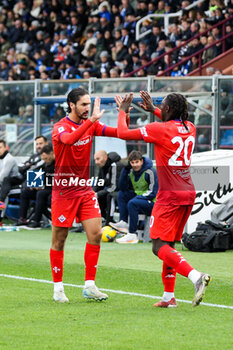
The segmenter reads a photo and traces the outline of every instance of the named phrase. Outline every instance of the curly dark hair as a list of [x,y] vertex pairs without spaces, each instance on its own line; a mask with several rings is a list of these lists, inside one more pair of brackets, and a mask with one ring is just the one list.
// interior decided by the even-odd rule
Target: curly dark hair
[[166,103],[170,106],[172,113],[172,118],[170,119],[181,119],[186,129],[188,130],[188,128],[185,122],[189,117],[188,108],[188,104],[186,98],[182,95],[178,93],[172,93],[166,96]]

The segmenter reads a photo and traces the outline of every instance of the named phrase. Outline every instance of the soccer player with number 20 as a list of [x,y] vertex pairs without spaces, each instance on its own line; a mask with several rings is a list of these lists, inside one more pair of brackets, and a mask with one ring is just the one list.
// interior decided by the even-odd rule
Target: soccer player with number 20
[[164,286],[164,292],[162,300],[154,305],[156,307],[163,307],[167,308],[178,307],[174,294],[176,275],[177,272],[182,275],[189,278],[194,284],[195,294],[192,304],[196,307],[202,301],[207,287],[210,281],[210,276],[195,270],[175,248],[175,241],[180,241],[182,236],[183,230],[190,214],[195,200],[195,191],[189,170],[191,155],[194,147],[196,130],[194,125],[188,119],[188,114],[187,101],[183,95],[175,93],[169,94],[164,98],[160,109],[155,107],[151,97],[148,92],[143,91],[139,92],[144,102],[139,104],[144,110],[152,112],[162,120],[162,123],[154,122],[138,129],[129,130],[127,126],[126,120],[133,97],[132,92],[123,98],[116,96],[116,101],[119,107],[118,126],[118,137],[127,140],[139,140],[143,139],[145,142],[154,144],[155,157],[159,185],[159,189],[151,215],[150,236],[152,239],[152,247],[153,253],[163,261],[162,279]]

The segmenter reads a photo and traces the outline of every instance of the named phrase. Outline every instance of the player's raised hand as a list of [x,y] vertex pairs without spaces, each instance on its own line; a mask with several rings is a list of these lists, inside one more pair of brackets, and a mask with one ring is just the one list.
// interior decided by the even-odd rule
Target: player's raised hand
[[95,99],[94,106],[93,110],[92,115],[90,118],[91,121],[94,122],[102,117],[102,116],[105,111],[104,108],[101,112],[100,109],[100,107],[101,101],[99,97],[96,97]]
[[152,112],[153,113],[156,108],[154,105],[151,97],[147,91],[140,91],[140,95],[143,100],[143,103],[139,103],[139,106],[145,110],[146,111]]
[[[123,100],[123,98],[119,95],[118,94],[115,98],[115,100],[117,104],[118,107],[116,108],[119,112],[119,107],[121,104]],[[132,107],[130,107],[128,113],[134,108]]]
[[132,102],[133,98],[133,93],[129,93],[131,94],[127,94],[122,98],[121,96],[117,95],[115,98],[115,100],[118,106],[118,111],[124,111],[127,115],[132,108],[130,106]]

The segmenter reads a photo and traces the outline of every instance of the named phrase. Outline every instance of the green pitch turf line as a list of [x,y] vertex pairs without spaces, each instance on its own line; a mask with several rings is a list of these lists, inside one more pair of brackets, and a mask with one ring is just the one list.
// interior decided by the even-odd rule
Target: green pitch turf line
[[[100,290],[117,294],[134,296],[147,298],[154,299],[161,299],[161,297],[144,294],[129,292],[118,290],[113,290],[109,289],[99,288]],[[10,278],[15,279],[28,281],[44,283],[53,284],[53,282],[52,281],[40,279],[30,278],[19,276],[10,275],[4,274],[0,274],[0,277]],[[219,304],[215,304],[202,302],[201,305],[218,308],[231,309],[233,310],[233,306],[223,305]],[[78,288],[83,288],[83,285],[78,285],[66,283],[62,283],[66,286]],[[187,300],[177,299],[175,299],[179,302],[185,303],[192,304],[192,302]]]

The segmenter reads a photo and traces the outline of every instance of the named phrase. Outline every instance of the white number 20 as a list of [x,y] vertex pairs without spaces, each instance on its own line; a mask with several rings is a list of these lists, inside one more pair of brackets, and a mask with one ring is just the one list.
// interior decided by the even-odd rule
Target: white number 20
[[[179,145],[176,151],[169,160],[168,163],[168,165],[173,166],[183,166],[183,160],[177,160],[180,156],[183,149],[184,151],[184,161],[186,166],[189,166],[190,164],[190,158],[194,148],[195,143],[195,139],[193,136],[189,136],[184,142],[183,140],[180,136],[176,136],[170,141],[174,144],[178,143]],[[191,142],[192,146],[190,154],[188,156],[189,145]]]

